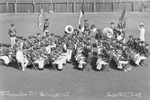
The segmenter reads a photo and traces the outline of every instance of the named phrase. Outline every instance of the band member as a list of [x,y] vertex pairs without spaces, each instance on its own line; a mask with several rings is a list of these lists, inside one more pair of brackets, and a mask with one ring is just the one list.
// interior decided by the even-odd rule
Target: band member
[[84,25],[85,29],[84,27],[85,30],[89,28],[89,23],[88,19],[86,19]]
[[63,57],[57,59],[52,63],[58,65],[57,69],[60,71],[64,70],[63,69],[63,65],[64,61]]
[[44,34],[45,37],[46,35],[46,33],[49,32],[49,23],[48,19],[46,19],[44,25],[44,30],[43,28]]
[[23,45],[23,49],[29,49],[30,47],[29,43],[28,43],[27,39],[24,39]]
[[6,49],[5,51],[4,47],[0,46],[0,60],[2,60],[5,65],[7,65],[11,62],[7,54],[6,53]]
[[56,42],[55,44],[56,40],[55,37],[53,33],[51,33],[50,38],[50,42],[51,48],[57,47],[56,46]]
[[38,25],[37,25],[40,30],[41,33],[43,33],[43,24],[45,20],[45,17],[43,8],[41,9],[40,10],[40,14],[38,16],[38,22],[37,20]]
[[67,54],[68,52],[67,61],[70,62],[71,62],[72,55],[73,51],[73,47],[74,45],[72,43],[71,39],[68,39],[67,46]]
[[32,53],[31,55],[33,62],[33,63],[38,64],[38,66],[39,70],[43,70],[44,68],[44,58],[41,57],[42,54],[40,52],[40,50],[39,52],[36,48]]
[[119,21],[117,28],[120,32],[124,30],[125,28],[124,20],[123,22],[120,18]]
[[78,29],[74,29],[74,36],[77,38],[79,35],[79,33]]
[[114,30],[113,31],[115,30],[114,22],[111,22],[110,24],[110,28]]
[[144,24],[142,23],[140,24],[139,33],[139,37],[141,41],[145,41],[145,31]]
[[131,66],[126,65],[129,63],[129,56],[126,45],[124,44],[122,47],[122,54],[120,58],[119,59],[117,65],[118,63],[118,68],[121,69],[121,70],[126,72],[127,71],[131,70]]
[[41,41],[42,40],[41,33],[37,33],[37,41]]
[[142,42],[139,42],[138,49],[137,51],[141,54],[139,55],[144,55],[145,46],[145,42],[144,41],[140,41]]
[[114,23],[115,22],[111,22],[110,25],[111,30],[112,28],[114,35],[113,33],[113,38],[116,39],[118,32],[119,31],[115,28]]
[[20,70],[25,71],[25,69],[27,66],[29,62],[26,56],[27,55],[24,55],[22,50],[21,47],[18,47],[17,49],[16,56],[17,62],[21,64],[22,69]]
[[129,48],[133,48],[133,41],[134,43],[133,36],[131,34],[129,37],[129,41],[128,39],[127,44]]
[[16,38],[16,33],[17,33],[15,28],[15,24],[11,24],[11,28],[9,29],[8,34],[10,35],[11,45],[12,47],[16,42],[15,43]]
[[131,57],[132,61],[134,61],[134,63],[138,66],[139,66],[141,61],[144,60],[148,59],[143,55],[140,55],[140,53],[137,53],[139,52],[135,50],[131,52],[132,56]]
[[34,45],[35,43],[34,39],[30,36],[29,35],[29,39],[28,42],[30,47]]
[[91,62],[93,57],[93,52],[92,47],[90,43],[86,43],[86,45],[83,50],[84,50],[83,53],[86,58],[86,64],[85,68],[88,70],[92,68],[91,66]]
[[99,42],[102,38],[102,30],[101,29],[97,29],[97,32],[95,36],[96,42],[95,40],[96,44],[97,46],[98,44],[98,40]]
[[103,65],[101,70],[104,71],[109,71],[110,57],[111,59],[110,55],[111,57],[110,52],[111,52],[109,48],[109,51],[103,44],[102,55],[101,53],[103,60],[104,61],[106,62],[104,63],[108,63],[108,65],[104,64],[104,67]]
[[83,48],[79,47],[78,46],[77,52],[75,56],[75,60],[77,61],[79,70],[82,70],[84,67],[86,63],[85,60],[86,59],[83,53]]
[[146,44],[145,47],[144,54],[146,58],[148,58],[150,54],[149,48],[149,44]]
[[103,70],[107,65],[108,67],[108,63],[104,58],[104,54],[103,49],[105,48],[101,47],[100,51],[99,51],[97,60],[96,65],[97,65],[96,68],[98,71]]

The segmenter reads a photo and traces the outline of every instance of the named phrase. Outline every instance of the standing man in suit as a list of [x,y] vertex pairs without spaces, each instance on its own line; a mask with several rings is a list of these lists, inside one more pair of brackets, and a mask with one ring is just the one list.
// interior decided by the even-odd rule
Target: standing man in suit
[[38,16],[38,22],[37,20],[38,25],[37,25],[40,30],[41,33],[43,33],[43,26],[45,19],[44,11],[42,7],[40,10],[40,14]]

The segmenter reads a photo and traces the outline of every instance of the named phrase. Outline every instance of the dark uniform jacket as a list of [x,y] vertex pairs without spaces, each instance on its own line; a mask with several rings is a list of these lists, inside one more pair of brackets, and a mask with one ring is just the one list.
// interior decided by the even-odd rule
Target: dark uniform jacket
[[96,32],[95,39],[99,40],[102,39],[102,33],[98,32],[97,34]]
[[16,29],[14,28],[15,29],[10,28],[8,32],[8,33],[10,36],[11,37],[15,37],[16,35]]

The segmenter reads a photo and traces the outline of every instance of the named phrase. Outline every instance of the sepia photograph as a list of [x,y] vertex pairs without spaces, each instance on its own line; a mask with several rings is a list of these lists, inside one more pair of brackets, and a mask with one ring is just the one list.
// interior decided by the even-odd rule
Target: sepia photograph
[[150,0],[0,0],[0,100],[150,100],[150,45]]

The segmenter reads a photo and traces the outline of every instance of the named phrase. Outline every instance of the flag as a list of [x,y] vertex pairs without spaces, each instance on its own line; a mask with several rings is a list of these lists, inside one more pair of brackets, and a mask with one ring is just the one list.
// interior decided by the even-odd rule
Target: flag
[[84,11],[83,3],[82,6],[80,10],[78,23],[78,28],[82,33],[84,30],[84,24],[85,20]]
[[126,5],[125,7],[120,18],[122,21],[126,19],[127,11]]
[[120,19],[123,23],[125,28],[126,26],[126,21],[127,11],[127,7],[125,5],[125,7],[120,18]]

